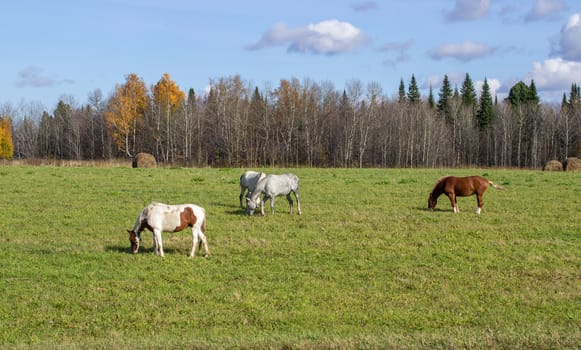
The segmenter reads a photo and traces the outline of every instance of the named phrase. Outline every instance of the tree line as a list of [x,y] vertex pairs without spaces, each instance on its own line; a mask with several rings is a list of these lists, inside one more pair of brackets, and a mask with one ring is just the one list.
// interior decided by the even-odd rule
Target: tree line
[[278,85],[260,89],[238,76],[211,79],[208,91],[200,96],[190,89],[186,93],[165,73],[155,85],[148,88],[137,74],[129,74],[107,99],[98,89],[88,94],[88,102],[80,107],[63,97],[51,113],[32,105],[18,109],[5,105],[1,107],[0,140],[0,158],[40,158],[78,160],[107,160],[123,157],[133,158],[138,152],[152,153],[159,162],[197,166],[256,167],[272,166],[363,167],[451,167],[470,166],[539,167],[549,160],[581,155],[581,97],[579,86],[572,84],[570,93],[564,93],[561,105],[542,104],[533,81],[528,85],[520,81],[512,87],[507,98],[501,101],[492,96],[487,80],[478,94],[468,73],[460,89],[452,87],[447,75],[437,93],[430,88],[428,97],[422,97],[413,74],[407,88],[402,78],[396,96],[388,98],[378,82],[363,83],[358,80],[349,81],[344,89],[338,91],[331,82],[293,79],[281,80]]

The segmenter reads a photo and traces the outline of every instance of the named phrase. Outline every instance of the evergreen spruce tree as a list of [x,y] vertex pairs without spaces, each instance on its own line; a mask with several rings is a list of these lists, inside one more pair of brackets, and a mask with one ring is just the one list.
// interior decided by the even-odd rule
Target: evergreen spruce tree
[[479,108],[476,115],[478,124],[481,130],[485,129],[489,126],[492,121],[494,115],[493,103],[489,85],[486,78],[485,78],[480,99]]
[[535,83],[534,84],[534,80],[531,80],[531,82],[529,86],[527,101],[530,102],[537,104],[540,103],[540,98],[539,98]]
[[406,95],[404,83],[402,78],[400,81],[398,93],[399,97],[398,102],[401,103],[405,103],[406,101]]
[[453,94],[453,98],[456,102],[457,101],[460,99],[460,94],[458,89],[457,86],[455,86]]
[[435,100],[434,98],[432,86],[430,85],[429,91],[428,104],[431,109],[434,109],[435,107]]
[[262,119],[263,106],[264,102],[262,97],[257,87],[256,86],[250,103],[250,111],[251,115],[250,116],[252,123],[258,125]]
[[510,89],[508,97],[505,99],[513,106],[518,106],[524,104],[530,104],[537,105],[541,102],[533,79],[528,87],[522,80],[517,83]]
[[509,94],[507,98],[508,102],[513,106],[517,106],[523,104],[527,102],[530,95],[529,92],[529,87],[521,81],[520,81],[514,85],[510,88]]
[[473,83],[468,73],[466,73],[465,79],[463,83],[460,92],[463,106],[475,106],[477,103],[477,96],[474,87]]
[[579,86],[575,83],[573,83],[571,87],[571,89],[569,101],[569,105],[571,106],[575,106],[580,104],[581,102],[581,87]]
[[412,74],[407,96],[409,102],[413,104],[414,103],[419,103],[421,98],[420,94],[419,89],[416,82],[415,76]]
[[563,94],[561,106],[561,110],[566,110],[564,109],[568,108],[569,104],[567,100],[566,94],[564,92]]
[[439,99],[437,105],[437,111],[440,116],[445,117],[449,114],[449,105],[451,101],[452,95],[452,91],[449,80],[447,75],[445,75],[443,81],[442,86],[439,93]]

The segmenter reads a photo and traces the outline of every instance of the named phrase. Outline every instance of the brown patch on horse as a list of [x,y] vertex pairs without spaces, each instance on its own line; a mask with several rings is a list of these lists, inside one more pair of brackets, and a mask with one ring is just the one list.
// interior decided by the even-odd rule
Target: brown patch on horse
[[146,219],[142,221],[138,230],[139,234],[140,233],[144,230],[147,229],[152,232],[153,232],[153,229],[149,224],[147,220],[148,219]]
[[180,225],[175,228],[174,231],[175,232],[181,231],[187,227],[191,227],[197,222],[197,218],[194,213],[192,208],[188,207],[186,207],[180,214]]
[[138,252],[139,248],[139,239],[136,233],[131,230],[127,230],[127,231],[129,234],[130,235],[129,238],[131,245],[131,250],[133,254],[136,254]]

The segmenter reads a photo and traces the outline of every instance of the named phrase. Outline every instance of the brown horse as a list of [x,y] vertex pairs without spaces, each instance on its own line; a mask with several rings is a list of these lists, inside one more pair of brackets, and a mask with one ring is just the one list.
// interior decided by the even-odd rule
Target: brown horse
[[428,209],[433,210],[436,206],[438,197],[443,194],[447,194],[455,214],[459,212],[456,196],[470,196],[476,193],[477,199],[477,206],[476,213],[480,214],[483,204],[483,196],[488,187],[489,183],[494,189],[504,189],[503,187],[492,182],[480,176],[459,177],[451,176],[445,176],[438,180],[429,197],[428,202]]

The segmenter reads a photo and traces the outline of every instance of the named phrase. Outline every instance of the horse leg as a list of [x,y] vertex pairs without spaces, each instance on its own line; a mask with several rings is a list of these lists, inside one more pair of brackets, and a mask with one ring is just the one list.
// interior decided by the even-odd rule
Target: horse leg
[[455,193],[450,193],[446,194],[448,195],[450,201],[453,208],[454,213],[459,213],[459,210],[458,205],[456,199]]
[[[265,202],[269,197],[265,194],[261,202],[261,215],[263,216],[265,215],[264,210],[264,204]],[[272,205],[272,202],[271,203]]]
[[205,257],[209,256],[209,250],[206,237],[204,233],[200,230],[198,233],[200,238],[200,244],[203,244],[204,246],[205,253]]
[[198,235],[199,237],[199,230],[194,227],[192,227],[192,247],[190,255],[190,258],[193,258],[195,255],[196,246],[198,245],[198,239],[199,241]]
[[483,194],[477,193],[477,205],[476,214],[480,214],[483,206]]
[[161,230],[160,230],[155,229],[153,234],[154,236],[154,255],[158,255],[158,254],[162,257],[164,257],[163,245],[162,240]]
[[275,213],[274,209],[274,205],[275,197],[274,195],[270,197],[270,199],[271,213],[273,214]]
[[241,191],[239,197],[240,204],[240,208],[244,208],[243,205],[243,200],[245,189],[244,187],[241,187]]
[[302,214],[300,206],[300,198],[298,192],[299,191],[293,191],[293,192],[295,196],[295,198],[297,202],[297,211],[300,216]]
[[158,253],[157,243],[156,238],[155,232],[152,232],[153,243],[153,247],[154,255],[157,255]]
[[291,193],[289,192],[286,196],[288,202],[290,207],[290,213],[292,216],[293,210],[293,202],[291,197]]

